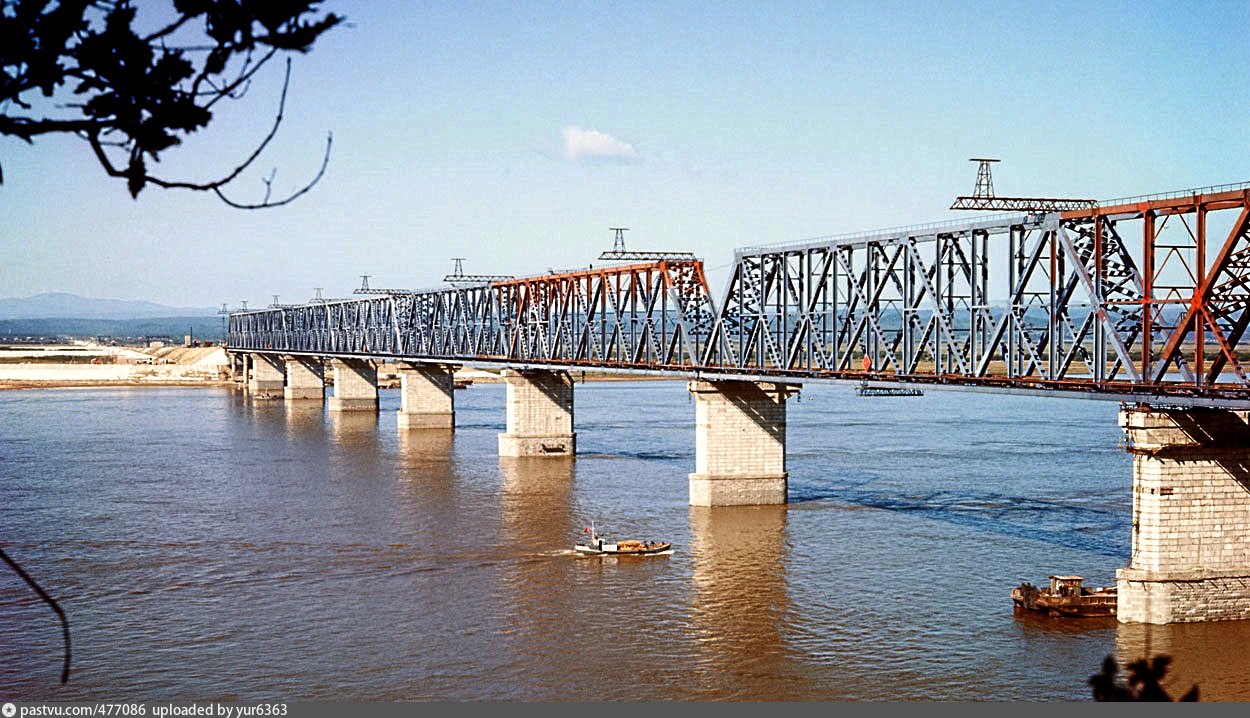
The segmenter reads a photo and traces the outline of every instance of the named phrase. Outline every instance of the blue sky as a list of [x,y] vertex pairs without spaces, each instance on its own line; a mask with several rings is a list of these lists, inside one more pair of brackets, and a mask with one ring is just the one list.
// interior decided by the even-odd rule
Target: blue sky
[[[347,296],[366,272],[377,287],[436,286],[458,256],[469,272],[525,274],[585,265],[611,244],[610,226],[627,226],[630,248],[693,251],[705,259],[717,297],[735,247],[947,218],[952,197],[973,190],[976,156],[1000,157],[994,176],[999,194],[1112,198],[1250,179],[1250,1],[1233,2],[929,3],[425,3],[325,2],[350,20],[294,61],[286,121],[272,148],[233,192],[244,200],[260,196],[260,177],[276,166],[278,184],[291,188],[316,171],[326,131],[334,132],[334,154],[322,184],[289,207],[258,212],[235,211],[204,194],[149,189],[132,202],[123,183],[105,177],[85,145],[67,138],[24,143],[0,138],[0,297],[58,291],[186,306],[304,301],[320,286],[327,296]],[[204,178],[229,169],[268,129],[282,75],[276,64],[244,100],[220,108],[213,126],[162,158],[165,175]]]

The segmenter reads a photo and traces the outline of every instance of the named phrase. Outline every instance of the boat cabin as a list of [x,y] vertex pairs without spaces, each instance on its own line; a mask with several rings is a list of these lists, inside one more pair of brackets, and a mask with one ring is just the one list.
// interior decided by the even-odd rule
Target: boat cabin
[[1049,588],[1040,590],[1031,584],[1025,583],[1012,590],[1012,600],[1018,609],[1046,612],[1051,615],[1088,617],[1101,616],[1115,616],[1118,600],[1116,586],[1091,589],[1083,586],[1083,578],[1079,576],[1051,575]]
[[1050,590],[1051,594],[1058,597],[1069,596],[1080,596],[1083,592],[1083,577],[1079,576],[1063,576],[1053,575],[1049,577],[1050,579]]

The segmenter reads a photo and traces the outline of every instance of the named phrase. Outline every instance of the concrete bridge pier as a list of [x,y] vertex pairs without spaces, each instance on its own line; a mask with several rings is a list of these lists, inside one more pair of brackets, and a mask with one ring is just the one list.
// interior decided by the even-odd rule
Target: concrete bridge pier
[[246,383],[247,371],[247,353],[231,352],[227,351],[227,357],[229,376],[229,380],[234,384]]
[[1120,622],[1157,624],[1238,619],[1250,619],[1250,425],[1245,412],[1218,409],[1125,407],[1120,414],[1120,422],[1126,433],[1127,448],[1133,455],[1133,513],[1132,558],[1128,567],[1117,571],[1117,616]]
[[283,393],[285,385],[285,367],[283,362],[279,357],[267,354],[253,353],[250,355],[252,367],[251,377],[248,383],[248,390],[253,394],[260,394],[271,395],[275,398]]
[[325,392],[324,365],[320,358],[284,356],[285,366],[286,382],[284,393],[285,401],[304,401],[308,400],[323,401]]
[[573,381],[567,371],[528,370],[520,371],[506,370],[502,374],[506,384],[506,432],[498,435],[500,456],[511,457],[533,456],[538,457],[572,456],[575,452],[576,435],[573,431],[574,404]]
[[401,362],[399,366],[401,407],[397,413],[397,422],[399,430],[418,429],[433,429],[454,430],[454,373],[458,367],[450,365],[405,363]]
[[690,381],[688,387],[696,402],[696,471],[689,475],[689,504],[695,506],[718,506],[783,504],[787,502],[786,437],[786,400],[799,391],[799,385],[768,382],[731,381]]
[[373,361],[356,359],[332,359],[331,363],[334,384],[333,395],[329,398],[327,407],[329,411],[377,411],[378,407],[377,369]]

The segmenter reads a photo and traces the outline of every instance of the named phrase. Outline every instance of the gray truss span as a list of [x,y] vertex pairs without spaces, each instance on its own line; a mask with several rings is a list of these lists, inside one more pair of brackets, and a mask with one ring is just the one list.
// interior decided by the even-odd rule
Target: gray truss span
[[398,293],[230,314],[229,348],[248,351],[333,356],[369,356],[419,361],[573,365],[586,368],[681,369],[697,366],[715,317],[698,261],[659,262],[526,278],[421,292]]
[[700,261],[680,259],[495,282],[424,292],[398,293],[230,314],[229,344],[233,350],[520,366],[553,366],[676,375],[774,380],[866,380],[963,386],[992,391],[1062,393],[1163,404],[1250,407],[1250,383],[1243,368],[1250,301],[1250,189],[1242,186],[1209,194],[1173,195],[1060,213],[1006,215],[739,251],[719,309],[712,306]]

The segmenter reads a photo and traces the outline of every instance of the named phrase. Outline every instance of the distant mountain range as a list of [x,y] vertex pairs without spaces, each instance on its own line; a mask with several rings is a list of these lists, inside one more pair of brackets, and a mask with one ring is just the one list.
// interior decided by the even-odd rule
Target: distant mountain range
[[65,292],[48,292],[24,298],[0,298],[0,320],[57,319],[96,319],[119,320],[148,319],[166,317],[196,317],[217,316],[216,308],[200,307],[172,307],[149,302],[91,298]]
[[222,318],[213,307],[171,307],[150,302],[91,298],[68,293],[54,292],[23,298],[0,299],[0,339],[7,341],[21,341],[35,339],[51,339],[108,337],[132,340],[165,337],[180,342],[187,333],[200,340],[217,341],[222,340]]

